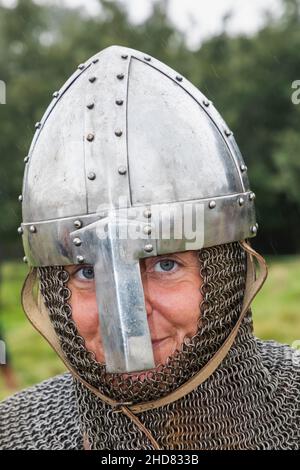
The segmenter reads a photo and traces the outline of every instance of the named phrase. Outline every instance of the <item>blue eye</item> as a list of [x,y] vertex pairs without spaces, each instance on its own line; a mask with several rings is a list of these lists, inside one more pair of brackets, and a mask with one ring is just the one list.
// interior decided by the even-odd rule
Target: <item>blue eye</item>
[[76,272],[76,276],[78,279],[87,281],[95,279],[94,278],[94,270],[92,266],[87,266],[80,269]]
[[154,267],[154,271],[159,272],[170,272],[175,270],[176,269],[173,269],[178,267],[178,263],[175,261],[171,259],[166,259],[157,262]]

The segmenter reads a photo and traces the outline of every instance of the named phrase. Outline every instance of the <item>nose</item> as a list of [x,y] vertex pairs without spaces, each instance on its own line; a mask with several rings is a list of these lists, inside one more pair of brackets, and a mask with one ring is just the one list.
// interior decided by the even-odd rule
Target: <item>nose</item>
[[145,303],[147,316],[150,316],[152,312],[152,306],[150,302],[145,298]]

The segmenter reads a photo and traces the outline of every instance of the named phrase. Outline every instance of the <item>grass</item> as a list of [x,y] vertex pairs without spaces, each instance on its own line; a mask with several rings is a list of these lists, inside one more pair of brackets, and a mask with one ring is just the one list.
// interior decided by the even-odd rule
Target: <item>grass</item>
[[282,343],[292,344],[296,340],[300,339],[300,256],[285,256],[272,258],[268,260],[269,270],[269,275],[263,288],[253,303],[253,313],[255,332],[256,335],[264,339],[274,339]]
[[[1,310],[0,317],[1,323],[5,328],[5,341],[10,355],[13,368],[15,372],[17,383],[17,389],[22,389],[26,387],[39,382],[47,378],[60,373],[65,369],[60,360],[48,344],[33,328],[26,318],[21,306],[20,297],[21,288],[27,271],[27,265],[15,263],[5,263],[2,267],[1,302]],[[0,400],[12,393],[12,390],[8,390],[5,386],[2,374],[0,374]]]
[[[21,263],[10,262],[2,265],[1,273],[2,279],[0,294],[1,304],[0,320],[5,329],[5,339],[10,354],[18,385],[17,389],[22,389],[66,370],[60,360],[47,343],[33,328],[25,317],[20,304],[20,294],[23,281],[26,275],[27,267]],[[299,310],[300,290],[300,255],[291,257],[276,257],[268,260],[269,268],[269,276],[263,289],[254,301],[252,308],[256,335],[264,339],[274,339],[280,342],[291,344],[296,340],[300,339],[300,314]],[[0,374],[0,400],[11,394],[15,390],[10,390],[5,387],[2,374]]]

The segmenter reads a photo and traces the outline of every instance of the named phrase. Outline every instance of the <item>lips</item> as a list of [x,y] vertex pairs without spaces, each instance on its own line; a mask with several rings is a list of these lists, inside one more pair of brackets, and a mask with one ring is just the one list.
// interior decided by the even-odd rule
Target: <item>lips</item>
[[155,346],[159,345],[160,344],[167,339],[169,338],[167,337],[159,339],[153,339],[152,341],[152,345]]

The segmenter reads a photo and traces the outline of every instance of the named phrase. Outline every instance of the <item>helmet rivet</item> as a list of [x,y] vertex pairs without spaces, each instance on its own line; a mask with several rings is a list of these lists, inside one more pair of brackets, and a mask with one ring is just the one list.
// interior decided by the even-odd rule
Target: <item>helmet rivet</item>
[[29,228],[29,231],[32,233],[36,233],[37,230],[35,226],[33,225],[32,224]]
[[23,257],[23,262],[26,263],[28,263],[28,260],[26,256]]
[[82,264],[84,261],[84,257],[82,255],[78,255],[76,258],[78,263]]
[[255,193],[251,192],[249,195],[249,200],[252,201],[254,200],[256,196],[255,197]]
[[244,202],[244,200],[241,196],[238,200],[239,205],[242,206],[243,206]]
[[210,201],[209,203],[209,207],[210,209],[214,209],[216,206],[216,202],[214,201]]
[[125,74],[121,73],[117,75],[117,78],[120,80],[124,79],[124,75]]
[[181,82],[183,79],[183,77],[179,75],[177,75],[176,78],[177,81]]
[[87,105],[88,110],[89,109],[93,109],[94,107],[94,103],[90,103],[88,104]]
[[21,195],[18,196],[18,201],[21,202],[23,201],[23,196]]
[[144,59],[145,60],[149,62],[151,61],[151,57],[149,56],[145,56]]
[[41,127],[41,122],[36,122],[35,124],[35,128],[38,129]]
[[210,104],[210,102],[206,99],[204,99],[203,102],[204,106],[208,107]]
[[256,225],[253,226],[252,225],[250,229],[252,234],[256,234],[258,230],[258,226]]
[[75,220],[74,223],[74,227],[78,229],[82,227],[82,221],[80,220]]
[[119,106],[123,105],[124,101],[120,99],[116,100],[115,103]]
[[147,209],[145,209],[143,213],[144,217],[146,218],[150,218],[152,214],[151,215],[151,210]]
[[73,239],[73,242],[75,246],[81,246],[82,242],[80,238],[77,237]]
[[143,229],[144,234],[149,235],[150,235],[152,231],[152,227],[149,225],[145,225]]
[[96,174],[93,172],[89,172],[88,175],[88,179],[91,180],[95,180],[96,178]]
[[23,233],[23,229],[20,225],[20,227],[18,227],[17,231],[19,235],[22,235]]
[[115,131],[115,135],[118,137],[122,136],[122,132],[123,133],[121,129],[116,129]]
[[226,136],[228,137],[231,136],[232,132],[228,129],[224,129],[226,130],[224,131]]
[[57,98],[59,96],[59,92],[57,91],[56,91],[52,94],[53,98]]
[[92,60],[92,63],[96,64],[99,60],[99,58],[96,58]]
[[124,166],[120,166],[118,169],[118,173],[121,175],[125,175],[127,172],[127,168]]
[[89,77],[89,79],[90,83],[94,83],[96,80],[96,76],[93,76]]
[[89,133],[86,138],[88,140],[86,141],[92,142],[94,139],[95,135],[93,133]]
[[247,166],[243,164],[241,164],[240,168],[242,172],[246,172],[247,170]]
[[29,156],[26,156],[24,159],[24,163],[28,163],[29,161]]
[[152,244],[148,244],[144,246],[144,251],[149,253],[153,251],[153,246]]
[[128,54],[123,54],[122,53],[121,58],[126,60],[128,58]]
[[81,70],[83,70],[85,67],[86,66],[82,63],[78,65],[78,69]]

